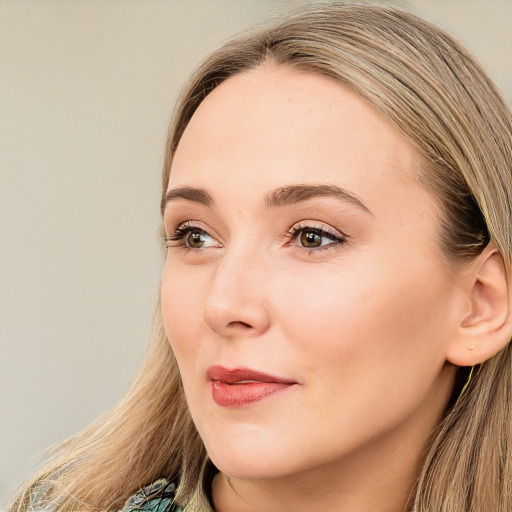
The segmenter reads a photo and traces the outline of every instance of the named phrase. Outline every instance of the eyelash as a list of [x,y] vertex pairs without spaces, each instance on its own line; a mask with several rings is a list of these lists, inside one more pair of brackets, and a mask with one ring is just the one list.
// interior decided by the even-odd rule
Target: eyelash
[[[309,248],[295,244],[296,249],[305,251],[309,253],[332,249],[344,245],[347,241],[347,237],[336,233],[327,229],[311,226],[303,225],[299,223],[295,225],[286,233],[286,237],[292,241],[297,239],[301,232],[306,232],[315,233],[316,235],[330,239],[332,243],[313,248]],[[186,237],[192,232],[205,235],[210,238],[214,239],[208,232],[201,228],[192,224],[184,223],[175,229],[173,233],[164,235],[163,241],[165,249],[174,248],[180,248],[187,251],[192,250],[201,250],[201,248],[190,247],[186,242]]]
[[195,248],[191,247],[186,244],[186,236],[191,233],[194,232],[207,235],[208,237],[213,238],[208,232],[201,228],[192,224],[184,223],[179,225],[172,234],[166,234],[164,237],[164,245],[166,249],[173,248],[181,248],[185,250],[194,250]]
[[338,248],[347,242],[347,238],[345,235],[341,235],[333,231],[323,228],[305,225],[300,223],[293,226],[288,232],[286,236],[291,240],[296,240],[301,233],[306,232],[313,233],[321,237],[324,237],[329,239],[333,242],[331,243],[314,248],[308,248],[300,245],[296,245],[295,248],[309,252],[309,253]]

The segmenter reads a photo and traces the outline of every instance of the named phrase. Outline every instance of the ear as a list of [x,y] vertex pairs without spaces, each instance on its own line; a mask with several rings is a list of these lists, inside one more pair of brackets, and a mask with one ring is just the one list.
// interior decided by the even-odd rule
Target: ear
[[446,357],[447,361],[457,366],[471,366],[482,363],[500,351],[508,342],[512,335],[512,324],[511,299],[509,282],[510,274],[507,270],[502,256],[495,246],[488,246],[468,268],[469,272],[462,277],[464,293],[464,305],[461,309],[461,313],[457,321],[456,330],[453,337],[449,340]]

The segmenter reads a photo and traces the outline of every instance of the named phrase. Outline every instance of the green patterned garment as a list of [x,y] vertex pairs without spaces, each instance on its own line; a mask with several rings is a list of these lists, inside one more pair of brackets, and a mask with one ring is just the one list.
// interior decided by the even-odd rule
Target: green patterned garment
[[[117,512],[183,512],[183,508],[174,503],[177,486],[174,482],[170,482],[166,479],[162,478],[143,488],[127,500],[122,508]],[[33,495],[27,508],[31,512],[54,512],[58,508],[54,502],[48,502],[46,498],[47,492],[52,487],[52,482],[48,481],[44,484],[39,486]]]
[[164,479],[160,479],[142,489],[137,493],[128,499],[121,512],[183,512],[182,508],[173,503],[175,497],[176,485]]

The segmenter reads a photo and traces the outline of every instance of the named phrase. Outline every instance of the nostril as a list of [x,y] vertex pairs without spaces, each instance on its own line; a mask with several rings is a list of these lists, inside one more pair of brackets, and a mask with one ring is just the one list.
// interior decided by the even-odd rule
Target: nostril
[[249,324],[241,321],[233,321],[228,324],[228,327],[236,327],[247,328],[251,328],[253,327]]

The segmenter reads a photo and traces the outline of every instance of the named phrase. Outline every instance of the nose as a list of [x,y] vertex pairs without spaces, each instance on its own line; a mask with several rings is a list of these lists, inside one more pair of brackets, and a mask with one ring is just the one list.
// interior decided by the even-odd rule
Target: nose
[[271,321],[269,302],[269,273],[264,258],[246,254],[250,251],[234,249],[228,250],[217,263],[212,279],[211,284],[204,301],[203,313],[204,321],[209,328],[218,335],[224,338],[253,337],[261,335],[270,327]]

